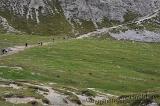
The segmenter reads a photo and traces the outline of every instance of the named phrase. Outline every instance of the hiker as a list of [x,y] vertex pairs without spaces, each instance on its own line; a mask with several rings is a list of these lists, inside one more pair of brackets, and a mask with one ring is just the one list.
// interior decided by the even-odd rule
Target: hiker
[[37,43],[41,46],[44,44],[41,42]]
[[6,49],[2,49],[2,54],[3,54],[7,53],[7,50]]
[[67,40],[69,38],[66,36],[62,39]]
[[43,45],[43,42],[41,42],[37,43],[41,46]]
[[53,43],[55,39],[53,37],[52,41],[53,39]]
[[28,43],[25,43],[25,47],[28,47]]

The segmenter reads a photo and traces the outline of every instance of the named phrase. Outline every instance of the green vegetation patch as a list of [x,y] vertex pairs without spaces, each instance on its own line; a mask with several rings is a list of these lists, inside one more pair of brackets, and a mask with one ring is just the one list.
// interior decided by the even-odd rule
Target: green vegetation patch
[[74,24],[75,29],[79,34],[83,34],[89,32],[91,32],[95,30],[95,27],[92,21],[90,19],[89,21],[83,20],[79,20],[79,22],[73,21],[72,19],[73,26]]
[[140,16],[140,15],[134,12],[130,11],[128,11],[124,16],[124,22],[129,22],[134,20]]
[[145,28],[142,24],[132,23],[128,24],[127,23],[127,27],[131,30],[144,30]]
[[160,27],[160,24],[156,23],[148,22],[150,23],[143,23],[143,24],[147,30],[152,31],[159,31]]
[[99,28],[108,27],[116,26],[117,25],[121,23],[119,21],[111,20],[107,19],[109,18],[103,18],[102,22],[98,23],[97,24]]

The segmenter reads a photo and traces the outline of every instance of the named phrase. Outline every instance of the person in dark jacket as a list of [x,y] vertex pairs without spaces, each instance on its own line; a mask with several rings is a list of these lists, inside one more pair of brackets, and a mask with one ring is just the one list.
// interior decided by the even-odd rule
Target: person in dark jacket
[[25,43],[25,47],[28,47],[28,43]]
[[2,49],[2,54],[3,54],[7,53],[7,50],[6,49]]
[[42,46],[44,44],[41,42],[39,42],[38,45]]

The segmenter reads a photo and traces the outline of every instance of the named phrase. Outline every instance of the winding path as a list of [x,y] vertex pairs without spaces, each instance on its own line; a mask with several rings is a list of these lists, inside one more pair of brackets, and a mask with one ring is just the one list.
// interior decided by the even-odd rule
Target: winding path
[[[6,48],[9,50],[6,54],[0,55],[0,58],[11,55],[18,53],[25,50],[26,49],[33,48],[34,47],[41,46],[39,44],[35,44],[33,45],[28,45],[28,47],[22,46],[18,46],[10,47]],[[47,45],[53,43],[51,42],[47,42],[43,43],[43,45]]]
[[[114,28],[122,27],[123,26],[134,22],[135,23],[141,23],[143,21],[157,16],[159,11],[160,11],[160,9],[156,9],[158,10],[155,10],[153,14],[150,14],[140,18],[137,20],[132,22],[119,25],[107,28],[97,29],[96,31],[90,32],[86,34],[81,35],[75,39],[80,39],[93,36],[100,34],[106,33],[105,34],[109,32],[109,30],[110,30]],[[29,45],[28,47],[23,46],[19,46],[9,47],[8,46],[9,52],[3,55],[0,55],[0,58],[3,57],[14,54],[18,53],[18,52],[26,50],[24,49],[32,48],[38,46],[38,44],[36,45],[37,44],[33,45]],[[43,43],[43,45],[47,45],[53,42],[45,42],[47,43]]]
[[78,37],[76,38],[78,39],[87,38],[85,37],[90,37],[100,34],[105,34],[109,32],[109,30],[120,27],[133,23],[135,23],[139,24],[144,21],[152,18],[157,16],[160,11],[160,9],[155,10],[152,14],[149,14],[143,17],[138,18],[138,19],[131,22],[130,22],[123,24],[118,25],[111,27],[107,28],[97,29],[96,31],[90,32],[86,34],[81,35]]

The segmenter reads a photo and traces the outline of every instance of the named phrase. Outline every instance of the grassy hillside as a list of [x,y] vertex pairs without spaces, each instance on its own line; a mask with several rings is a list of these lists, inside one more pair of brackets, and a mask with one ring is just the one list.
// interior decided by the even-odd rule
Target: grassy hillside
[[[8,79],[19,80],[17,79],[32,80],[36,80],[46,82],[55,82],[59,84],[72,86],[82,88],[95,88],[102,91],[117,94],[121,94],[135,92],[139,92],[149,90],[155,90],[160,88],[160,77],[159,79],[160,73],[160,45],[155,43],[137,43],[139,42],[134,43],[126,41],[116,41],[108,38],[104,40],[100,39],[71,40],[65,41],[56,41],[55,43],[48,46],[38,47],[26,50],[17,54],[10,56],[2,58],[0,62],[0,66],[10,66],[8,67],[0,67],[0,73],[1,71],[0,77]],[[14,66],[21,67],[24,69],[19,71],[12,68],[10,68]]]

